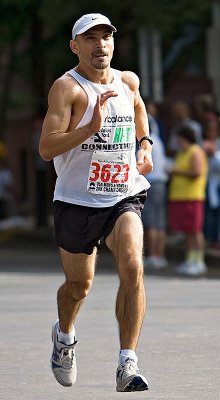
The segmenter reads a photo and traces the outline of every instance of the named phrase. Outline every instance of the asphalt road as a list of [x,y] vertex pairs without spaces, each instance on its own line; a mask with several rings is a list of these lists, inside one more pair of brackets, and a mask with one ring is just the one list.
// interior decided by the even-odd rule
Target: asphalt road
[[220,400],[220,279],[181,279],[172,274],[145,276],[145,283],[148,295],[148,310],[144,323],[138,349],[140,371],[147,377],[150,387],[149,392],[131,393],[116,393],[115,388],[115,376],[118,354],[118,331],[114,313],[114,306],[118,283],[113,260],[107,252],[101,252],[93,287],[81,311],[76,324],[76,329],[79,342],[77,346],[78,378],[75,386],[68,388],[61,387],[54,379],[50,369],[49,361],[52,347],[51,340],[51,326],[56,316],[56,292],[63,279],[58,255],[53,244],[42,242],[37,245],[28,243],[22,246],[18,241],[16,245],[0,246],[0,304],[1,316],[0,339],[0,400],[22,400],[39,399],[63,400],[72,399],[83,400],[124,399],[173,400]]

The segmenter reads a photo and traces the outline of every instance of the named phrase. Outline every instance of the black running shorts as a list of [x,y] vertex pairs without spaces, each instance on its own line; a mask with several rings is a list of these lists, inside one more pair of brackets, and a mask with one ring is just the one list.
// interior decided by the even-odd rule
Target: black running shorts
[[56,200],[54,203],[54,217],[55,239],[58,246],[71,253],[79,253],[92,254],[94,247],[99,245],[101,239],[105,239],[111,232],[118,217],[124,213],[129,211],[134,212],[140,216],[146,199],[146,189],[136,195],[124,199],[113,206],[100,208],[87,207],[68,203]]

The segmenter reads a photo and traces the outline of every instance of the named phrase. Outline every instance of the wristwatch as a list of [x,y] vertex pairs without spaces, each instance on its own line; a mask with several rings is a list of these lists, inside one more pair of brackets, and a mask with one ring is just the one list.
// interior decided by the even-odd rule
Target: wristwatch
[[144,136],[140,139],[139,144],[140,146],[142,142],[142,141],[146,140],[152,145],[153,145],[153,141],[150,136]]

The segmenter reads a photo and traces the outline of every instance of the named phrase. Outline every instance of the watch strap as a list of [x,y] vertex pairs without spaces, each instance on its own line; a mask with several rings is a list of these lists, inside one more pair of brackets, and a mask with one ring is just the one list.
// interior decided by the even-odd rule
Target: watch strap
[[141,144],[144,140],[146,140],[152,145],[153,145],[153,141],[150,136],[144,136],[140,139],[139,144],[140,146]]

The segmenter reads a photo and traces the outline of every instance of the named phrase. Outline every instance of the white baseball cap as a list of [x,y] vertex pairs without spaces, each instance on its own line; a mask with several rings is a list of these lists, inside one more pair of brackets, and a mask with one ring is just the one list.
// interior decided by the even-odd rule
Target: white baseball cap
[[75,39],[76,35],[82,34],[91,28],[98,25],[105,25],[109,26],[112,30],[114,32],[118,31],[117,30],[111,23],[109,19],[105,16],[99,13],[91,13],[93,14],[88,14],[84,15],[79,19],[76,21],[73,27],[72,32],[72,38]]

